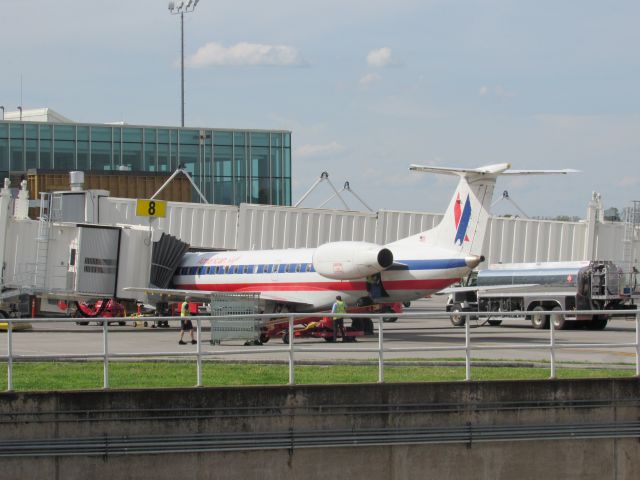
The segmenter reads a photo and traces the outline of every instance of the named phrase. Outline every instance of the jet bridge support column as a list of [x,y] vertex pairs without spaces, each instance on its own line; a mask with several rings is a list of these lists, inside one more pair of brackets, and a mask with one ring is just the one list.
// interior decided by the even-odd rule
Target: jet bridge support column
[[5,178],[3,187],[0,191],[0,267],[1,271],[0,276],[0,286],[4,285],[4,273],[5,251],[6,238],[9,221],[11,214],[11,207],[12,201],[10,189],[10,179]]

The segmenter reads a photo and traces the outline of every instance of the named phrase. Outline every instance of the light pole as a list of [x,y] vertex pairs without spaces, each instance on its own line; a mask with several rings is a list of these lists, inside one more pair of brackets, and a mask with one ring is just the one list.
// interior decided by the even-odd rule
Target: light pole
[[22,121],[22,110],[23,112],[22,106],[18,106],[17,108],[19,111],[19,120]]
[[175,2],[173,1],[169,1],[168,8],[171,14],[175,15],[180,14],[181,34],[181,126],[184,127],[184,103],[185,105],[184,96],[184,13],[193,12],[199,0],[179,0]]
[[4,108],[4,106],[0,106],[0,108],[2,111],[2,120],[4,121],[5,106]]

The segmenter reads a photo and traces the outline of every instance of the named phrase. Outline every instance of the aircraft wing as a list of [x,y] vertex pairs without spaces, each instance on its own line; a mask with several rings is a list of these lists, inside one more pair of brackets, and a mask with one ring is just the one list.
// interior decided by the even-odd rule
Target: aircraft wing
[[[226,292],[205,291],[199,290],[177,289],[167,289],[148,287],[150,288],[126,287],[122,290],[163,297],[164,300],[173,301],[182,301],[187,296],[197,301],[207,302],[211,300],[212,294],[220,293],[224,294]],[[268,292],[260,292],[260,300],[285,304],[297,305],[307,308],[311,308],[312,304],[302,298],[287,294],[287,296],[275,295]],[[236,293],[255,293],[253,292],[233,292]]]

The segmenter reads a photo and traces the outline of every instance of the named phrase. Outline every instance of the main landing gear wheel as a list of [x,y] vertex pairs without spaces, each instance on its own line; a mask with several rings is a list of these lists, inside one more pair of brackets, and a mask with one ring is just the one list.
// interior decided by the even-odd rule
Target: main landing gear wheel
[[535,329],[544,329],[548,328],[549,319],[549,315],[545,313],[546,311],[544,307],[540,306],[535,306],[532,311],[530,317],[532,325]]

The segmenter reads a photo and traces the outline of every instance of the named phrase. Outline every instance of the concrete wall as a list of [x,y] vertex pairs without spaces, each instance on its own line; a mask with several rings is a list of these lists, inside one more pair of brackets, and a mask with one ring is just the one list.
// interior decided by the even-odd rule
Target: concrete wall
[[457,478],[511,479],[515,478],[612,479],[640,478],[640,385],[637,379],[619,379],[564,381],[491,382],[366,385],[248,387],[48,393],[0,393],[0,462],[3,478],[182,479],[284,479],[357,478],[376,479]]

